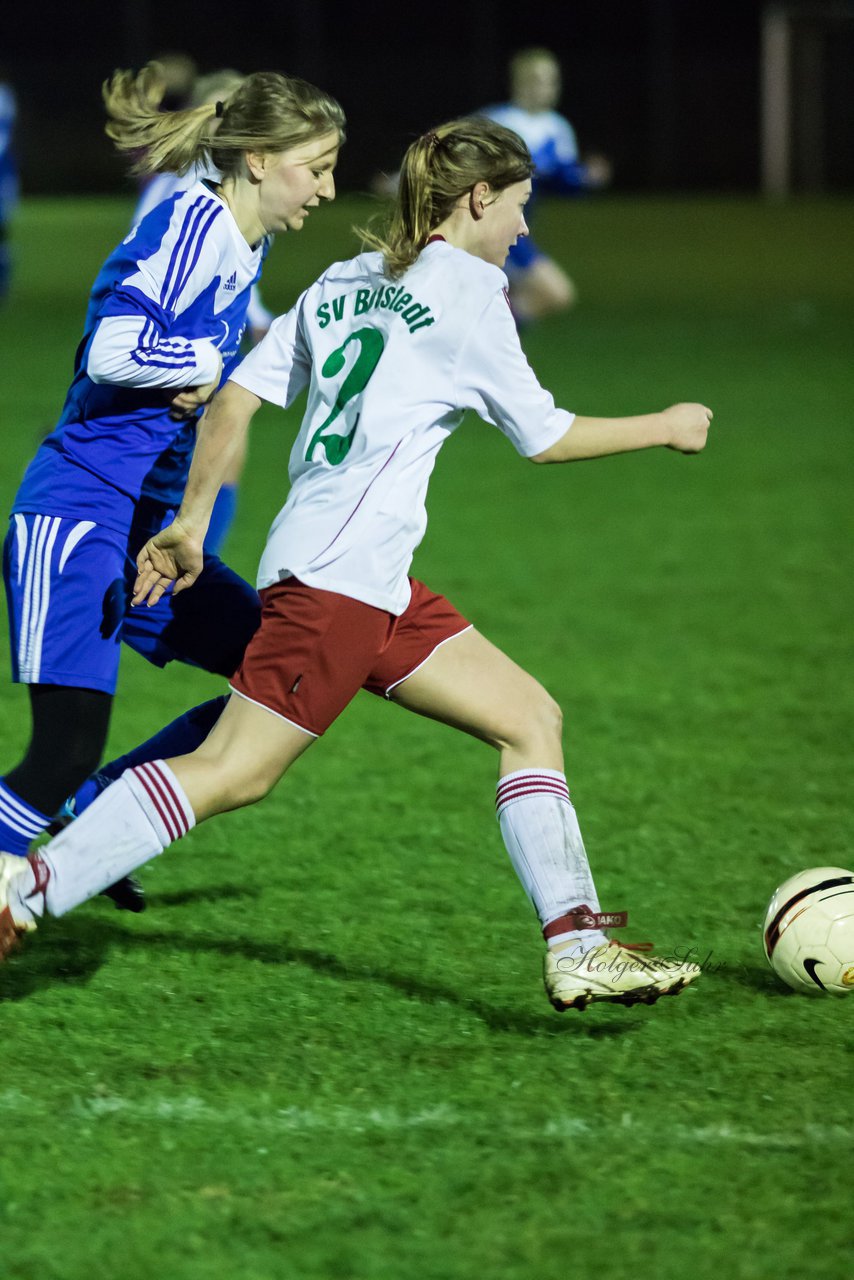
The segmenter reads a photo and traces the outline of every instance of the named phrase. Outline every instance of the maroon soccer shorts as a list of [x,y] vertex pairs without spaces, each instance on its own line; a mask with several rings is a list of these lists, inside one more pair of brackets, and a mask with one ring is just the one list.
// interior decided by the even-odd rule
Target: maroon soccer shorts
[[394,688],[425,662],[439,645],[472,625],[442,596],[434,593],[417,580],[411,579],[411,600],[405,612],[399,617],[341,594],[313,588],[291,578],[261,590],[262,622],[249,644],[231,686],[234,692],[264,707],[315,736],[322,735],[361,688],[389,698]]

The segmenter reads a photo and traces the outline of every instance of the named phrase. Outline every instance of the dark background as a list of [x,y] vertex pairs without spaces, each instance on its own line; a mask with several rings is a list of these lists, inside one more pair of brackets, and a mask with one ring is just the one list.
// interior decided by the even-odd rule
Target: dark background
[[[262,0],[243,9],[183,0],[94,0],[90,3],[16,5],[14,25],[7,25],[0,61],[19,98],[18,149],[26,194],[116,190],[125,179],[104,135],[99,83],[117,66],[137,66],[164,50],[190,52],[202,72],[232,65],[242,72],[275,68],[302,75],[337,95],[349,116],[349,140],[338,171],[343,190],[364,188],[377,168],[394,168],[407,141],[430,124],[507,97],[506,60],[516,48],[543,43],[559,55],[565,80],[562,110],[576,127],[582,151],[601,151],[613,160],[617,190],[757,190],[760,172],[760,64],[762,0],[544,0],[506,4],[490,0],[440,0],[428,6],[335,0]],[[816,185],[815,172],[798,152],[799,119],[807,99],[824,124],[820,186],[831,191],[854,188],[854,0],[799,5],[801,27],[819,24],[819,74],[806,72],[795,43],[794,186]]]

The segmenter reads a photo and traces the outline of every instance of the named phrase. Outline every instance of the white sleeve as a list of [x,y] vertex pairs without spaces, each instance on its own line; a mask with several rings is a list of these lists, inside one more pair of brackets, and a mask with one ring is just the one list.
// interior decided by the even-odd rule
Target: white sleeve
[[210,339],[171,336],[174,322],[229,264],[229,240],[223,224],[224,205],[202,190],[194,197],[190,190],[186,201],[180,199],[160,244],[137,262],[134,270],[111,288],[102,302],[96,327],[86,358],[86,371],[94,382],[121,386],[177,388],[202,385],[215,379],[219,365],[219,351]]
[[203,385],[216,378],[220,365],[220,355],[214,344],[205,339],[168,338],[162,335],[148,318],[142,315],[109,315],[99,321],[87,356],[86,371],[93,382],[126,387],[152,387],[177,388]]
[[521,349],[514,321],[505,294],[497,291],[478,319],[458,358],[456,374],[456,390],[460,407],[471,408],[483,419],[499,428],[511,441],[522,456],[531,457],[547,449],[563,436],[570,427],[575,415],[557,407],[552,396],[540,384]]
[[284,408],[288,407],[309,382],[311,370],[311,355],[304,334],[302,321],[304,293],[291,310],[275,319],[263,339],[245,358],[230,375],[230,379],[264,400]]
[[274,319],[273,315],[265,305],[261,297],[259,286],[256,282],[251,287],[246,318],[251,330],[262,330],[266,332],[270,327]]

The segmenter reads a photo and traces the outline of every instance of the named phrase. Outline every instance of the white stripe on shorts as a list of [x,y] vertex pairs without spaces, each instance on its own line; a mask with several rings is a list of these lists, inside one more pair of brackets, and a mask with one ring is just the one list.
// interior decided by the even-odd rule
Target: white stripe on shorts
[[17,579],[19,586],[21,582],[26,554],[28,535],[27,527],[25,517],[19,513],[15,513],[13,517],[16,529],[17,561]]
[[21,676],[28,667],[29,653],[30,621],[33,585],[40,535],[42,528],[43,516],[37,515],[33,521],[32,540],[26,562],[26,568],[19,640],[18,662]]
[[44,633],[50,598],[50,562],[54,544],[61,524],[61,518],[37,515],[34,522],[32,543],[27,562],[26,577],[19,644],[19,671],[21,679],[26,683],[37,683],[39,678]]
[[77,545],[90,530],[95,527],[95,522],[91,521],[80,521],[73,528],[66,538],[60,557],[58,565],[58,572],[61,574],[71,553]]
[[37,682],[39,678],[45,629],[50,598],[50,564],[54,545],[61,522],[61,518],[55,517],[51,522],[41,569],[42,575],[42,585],[39,610],[36,622],[36,628],[33,640],[33,653],[31,659],[33,670],[32,682]]

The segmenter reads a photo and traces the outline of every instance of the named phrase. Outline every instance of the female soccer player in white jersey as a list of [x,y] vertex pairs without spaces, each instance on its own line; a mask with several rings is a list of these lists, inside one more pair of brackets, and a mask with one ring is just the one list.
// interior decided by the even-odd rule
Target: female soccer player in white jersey
[[436,454],[470,407],[503,432],[523,456],[544,464],[660,446],[692,453],[704,448],[711,412],[700,404],[683,404],[635,418],[603,419],[576,416],[556,407],[524,359],[505,296],[506,279],[501,269],[510,245],[526,233],[524,206],[530,192],[531,156],[517,135],[490,121],[462,120],[445,125],[412,143],[404,160],[396,212],[386,238],[367,237],[379,250],[330,267],[237,369],[206,415],[180,513],[142,550],[136,600],[157,601],[167,583],[197,591],[206,523],[229,452],[264,399],[286,407],[306,387],[308,406],[290,459],[290,495],[273,523],[261,563],[262,621],[231,684],[233,695],[208,739],[194,753],[128,770],[24,869],[0,863],[0,947],[44,913],[61,914],[159,852],[201,819],[261,799],[362,687],[487,742],[499,751],[498,817],[508,853],[540,917],[547,945],[545,987],[556,1008],[583,1007],[593,999],[633,1003],[679,991],[700,972],[696,966],[652,959],[609,942],[564,774],[559,709],[542,687],[470,625],[447,600],[408,576],[412,555],[426,528],[425,495]]
[[[210,159],[222,177],[216,184],[198,180],[156,207],[109,256],[94,284],[70,389],[58,426],[39,448],[15,497],[4,559],[14,679],[30,686],[32,736],[23,759],[0,779],[0,850],[20,856],[102,758],[122,639],[159,667],[176,658],[230,677],[261,617],[257,592],[214,556],[207,556],[196,599],[165,601],[152,612],[129,610],[139,548],[173,515],[181,500],[202,406],[235,365],[251,287],[259,276],[271,234],[299,231],[311,209],[334,196],[333,170],[343,133],[344,116],[336,100],[303,81],[273,73],[252,74],[223,102],[175,112],[159,111],[162,77],[151,66],[137,76],[121,71],[104,88],[109,135],[141,172],[180,171]],[[189,733],[187,751],[204,738],[208,724]]]

